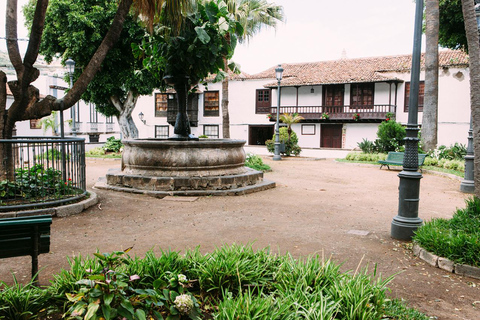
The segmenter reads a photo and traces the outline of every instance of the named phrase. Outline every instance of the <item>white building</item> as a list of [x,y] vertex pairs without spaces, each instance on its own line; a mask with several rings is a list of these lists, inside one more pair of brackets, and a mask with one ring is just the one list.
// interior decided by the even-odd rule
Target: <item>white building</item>
[[[73,133],[73,110],[75,107],[75,124],[76,130],[75,135],[79,137],[85,138],[87,149],[103,145],[107,138],[113,136],[119,138],[119,128],[115,117],[106,117],[96,111],[94,105],[80,100],[75,106],[63,112],[64,120],[64,130],[65,136],[71,136]],[[40,69],[40,76],[32,85],[39,89],[40,94],[40,98],[50,95],[60,98],[64,97],[65,91],[69,85],[63,79],[64,68],[58,65],[48,66],[44,64],[40,64],[35,66]],[[60,136],[61,126],[59,113],[58,112],[55,120],[56,128],[54,133],[50,128],[45,131],[40,124],[40,119],[34,120],[21,121],[16,123],[16,135],[21,136],[50,136],[55,135]],[[7,73],[8,81],[15,79],[15,75],[12,69],[5,67],[1,69]],[[7,110],[13,102],[13,96],[7,85]]]
[[[281,85],[281,94],[280,113],[298,113],[306,119],[292,126],[299,139],[299,145],[303,148],[332,148],[353,149],[364,139],[375,140],[378,126],[390,113],[394,113],[397,121],[406,124],[408,115],[408,102],[411,61],[411,55],[338,60],[311,63],[281,64],[284,69]],[[231,138],[247,140],[247,145],[260,145],[273,136],[275,116],[268,120],[267,114],[276,115],[277,93],[277,82],[275,78],[275,66],[255,75],[234,75],[229,81],[229,105]],[[470,117],[468,56],[464,52],[447,50],[439,53],[440,68],[439,75],[438,136],[439,144],[449,145],[458,142],[466,144]],[[221,83],[210,83],[207,88],[201,86],[198,96],[190,106],[189,114],[192,126],[192,133],[196,135],[206,135],[213,138],[222,138]],[[136,113],[142,112],[145,116],[145,124],[134,116],[141,138],[166,137],[173,134],[174,113],[167,119],[167,106],[175,101],[173,93],[164,93],[156,92],[151,96],[143,96],[138,100]],[[423,93],[425,75],[423,68],[420,77],[419,112],[419,123],[422,119]],[[323,113],[328,113],[329,119],[322,118]],[[358,120],[352,117],[358,113]]]

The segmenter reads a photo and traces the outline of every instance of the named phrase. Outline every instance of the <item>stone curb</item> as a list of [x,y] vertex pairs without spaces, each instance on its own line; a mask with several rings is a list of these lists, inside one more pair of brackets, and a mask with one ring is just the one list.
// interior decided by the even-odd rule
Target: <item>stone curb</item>
[[18,217],[25,216],[42,215],[51,214],[49,215],[60,217],[65,217],[80,213],[86,209],[98,203],[98,197],[96,193],[92,191],[88,191],[89,195],[89,198],[76,203],[61,206],[50,208],[37,209],[21,211],[16,211],[0,213],[0,219],[3,218]]
[[444,270],[453,273],[463,276],[472,277],[470,278],[480,279],[480,268],[472,266],[460,264],[455,263],[446,258],[440,257],[433,254],[420,247],[418,244],[414,243],[413,246],[413,251],[414,255],[418,257],[427,263],[433,266]]

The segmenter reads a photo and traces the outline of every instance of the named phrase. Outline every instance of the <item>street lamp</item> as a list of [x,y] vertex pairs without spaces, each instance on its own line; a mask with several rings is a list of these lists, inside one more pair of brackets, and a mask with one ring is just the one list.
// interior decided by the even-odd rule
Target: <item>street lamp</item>
[[422,27],[424,0],[417,0],[416,4],[413,51],[412,58],[411,80],[408,115],[408,121],[406,130],[407,134],[405,140],[405,153],[403,165],[403,169],[398,175],[400,179],[399,188],[399,198],[398,215],[393,218],[391,225],[391,238],[410,241],[415,232],[424,222],[418,217],[420,182],[422,175],[418,170],[418,133],[419,129],[418,124],[418,104],[421,50]]
[[[67,59],[65,63],[69,74],[70,80],[70,90],[73,86],[73,76],[75,69],[75,62],[73,59],[69,58],[70,59]],[[75,137],[76,133],[76,109],[74,104],[72,111],[72,133]]]
[[275,70],[277,82],[278,82],[277,95],[277,99],[276,120],[275,140],[274,145],[274,153],[273,160],[281,160],[280,151],[279,129],[279,112],[280,106],[281,86],[281,82],[284,69],[279,64],[278,66]]
[[140,112],[138,115],[139,118],[141,122],[145,125],[146,125],[146,120],[144,120],[144,116],[143,112]]

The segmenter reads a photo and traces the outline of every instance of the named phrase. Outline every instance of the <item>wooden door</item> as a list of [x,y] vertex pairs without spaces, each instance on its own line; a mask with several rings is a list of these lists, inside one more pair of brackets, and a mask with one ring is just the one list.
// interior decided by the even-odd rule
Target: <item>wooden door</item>
[[325,124],[321,126],[321,144],[320,146],[324,148],[342,148],[342,125],[337,125]]

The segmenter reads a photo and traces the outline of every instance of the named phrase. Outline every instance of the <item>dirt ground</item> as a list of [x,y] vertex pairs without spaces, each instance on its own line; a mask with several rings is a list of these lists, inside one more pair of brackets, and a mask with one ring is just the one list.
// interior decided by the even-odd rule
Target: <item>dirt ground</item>
[[[242,244],[253,243],[256,248],[271,247],[273,251],[282,253],[289,252],[298,257],[318,253],[343,265],[342,270],[355,270],[360,265],[373,270],[375,264],[384,277],[399,273],[390,284],[391,296],[407,300],[409,305],[437,319],[480,319],[480,280],[458,276],[430,266],[413,255],[407,243],[393,240],[390,236],[391,219],[397,214],[399,178],[396,171],[380,170],[375,166],[338,163],[332,159],[316,160],[311,158],[289,159],[273,162],[268,156],[264,161],[272,166],[273,172],[265,173],[265,179],[276,181],[277,188],[244,196],[226,197],[205,197],[186,201],[159,199],[141,195],[95,190],[101,202],[79,215],[65,218],[55,218],[52,227],[51,253],[39,256],[41,283],[46,285],[54,273],[67,266],[66,256],[91,254],[97,250],[108,252],[135,246],[130,254],[141,256],[150,249],[171,249],[180,251],[198,246],[204,253],[224,244],[238,243]],[[460,181],[425,173],[421,183],[420,217],[426,221],[434,217],[450,218],[457,207],[463,207],[467,195],[458,192]],[[11,283],[12,271],[22,282],[29,278],[30,258],[20,257],[0,260],[0,279]],[[87,161],[87,185],[91,188],[99,176],[104,176],[108,168],[119,168],[120,160],[91,160]],[[357,235],[357,231],[367,231],[369,235]]]

